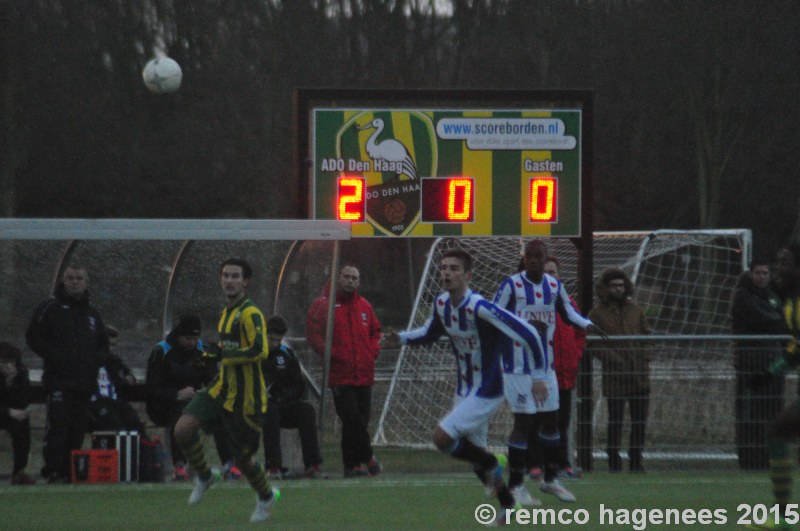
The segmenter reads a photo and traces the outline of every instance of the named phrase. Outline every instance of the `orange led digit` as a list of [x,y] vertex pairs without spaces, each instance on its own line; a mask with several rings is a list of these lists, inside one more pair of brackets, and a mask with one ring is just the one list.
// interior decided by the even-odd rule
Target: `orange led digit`
[[530,222],[554,222],[557,218],[557,178],[552,178],[538,177],[530,179],[529,216]]
[[350,221],[363,222],[365,217],[365,202],[364,189],[365,185],[364,178],[343,176],[338,179],[338,205],[337,212],[339,220]]
[[472,179],[457,178],[459,179],[449,179],[448,188],[447,219],[453,221],[465,221],[470,220],[472,192]]
[[421,221],[432,223],[470,223],[474,221],[474,179],[470,177],[421,177]]

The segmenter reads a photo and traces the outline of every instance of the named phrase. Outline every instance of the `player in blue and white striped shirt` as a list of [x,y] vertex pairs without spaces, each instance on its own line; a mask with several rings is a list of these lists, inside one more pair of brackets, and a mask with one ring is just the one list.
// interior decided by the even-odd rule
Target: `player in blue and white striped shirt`
[[453,249],[443,253],[440,264],[441,277],[446,291],[435,298],[433,316],[423,326],[406,332],[389,332],[386,337],[387,346],[402,344],[417,345],[434,342],[443,335],[449,336],[458,369],[458,384],[454,407],[440,422],[433,434],[433,441],[440,450],[462,460],[472,463],[475,471],[492,488],[504,508],[513,508],[514,501],[502,479],[503,467],[495,456],[486,451],[488,420],[503,401],[502,354],[510,339],[519,343],[526,356],[526,366],[530,367],[532,394],[540,404],[547,399],[545,380],[545,360],[541,340],[533,327],[469,289],[469,282],[472,276],[472,257],[463,250]]
[[561,281],[543,272],[547,254],[545,243],[540,240],[531,240],[525,245],[524,270],[505,279],[500,286],[494,300],[495,304],[510,311],[536,328],[541,338],[546,360],[545,369],[548,397],[543,404],[536,403],[530,391],[533,374],[527,362],[527,355],[518,343],[505,351],[503,360],[505,395],[514,416],[514,426],[508,442],[510,475],[509,487],[519,503],[526,505],[539,505],[539,501],[532,497],[523,485],[525,462],[529,436],[534,424],[534,415],[538,413],[539,427],[538,437],[544,454],[545,476],[540,490],[553,494],[562,501],[574,502],[576,498],[555,479],[558,468],[558,451],[561,443],[558,422],[559,398],[558,384],[553,365],[553,340],[556,324],[556,311],[560,314],[565,323],[584,330],[591,329],[604,335],[591,321],[578,313],[571,305],[566,291]]

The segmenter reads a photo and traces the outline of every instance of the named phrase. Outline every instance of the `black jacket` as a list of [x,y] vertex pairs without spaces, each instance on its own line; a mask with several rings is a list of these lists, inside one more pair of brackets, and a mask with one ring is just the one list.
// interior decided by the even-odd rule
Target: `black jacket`
[[165,340],[159,343],[151,352],[147,364],[146,387],[146,408],[148,415],[156,425],[165,425],[173,408],[178,401],[178,390],[188,387],[200,390],[212,380],[217,371],[217,359],[214,353],[204,352],[203,342],[198,343],[198,348],[189,350],[180,348],[177,344],[175,334],[170,333]]
[[51,298],[41,304],[36,310],[26,332],[27,346],[44,360],[43,385],[48,392],[59,390],[93,393],[97,387],[97,374],[100,363],[109,355],[109,343],[104,323],[98,310],[90,304],[88,290],[80,301],[66,296],[63,286],[60,284]]
[[739,279],[734,294],[732,309],[732,330],[734,334],[751,335],[764,334],[773,335],[788,334],[783,315],[780,298],[769,287],[761,288],[757,287],[748,273],[744,273]]
[[270,351],[270,356],[262,363],[262,368],[269,391],[270,400],[279,405],[306,399],[306,389],[301,367],[299,360],[293,350],[287,346],[282,344],[280,349],[276,351]]
[[31,394],[29,377],[27,368],[21,363],[16,362],[17,373],[13,381],[8,385],[4,376],[0,375],[0,417],[8,417],[8,409],[25,409],[30,403]]
[[[769,288],[760,288],[755,285],[747,272],[740,277],[735,290],[732,307],[732,333],[738,335],[774,335],[789,334],[783,317],[780,298]],[[764,342],[736,341],[734,364],[738,372],[752,375],[766,371],[776,359],[782,355],[785,342],[775,341]]]

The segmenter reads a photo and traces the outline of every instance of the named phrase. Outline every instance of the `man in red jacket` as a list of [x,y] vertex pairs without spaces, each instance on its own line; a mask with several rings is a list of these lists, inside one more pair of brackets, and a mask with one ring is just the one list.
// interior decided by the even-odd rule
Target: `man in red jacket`
[[[356,267],[348,264],[343,266],[337,279],[333,334],[330,363],[329,384],[332,391],[335,409],[342,424],[342,435],[341,446],[345,478],[376,474],[381,472],[381,465],[374,456],[368,429],[371,400],[371,387],[374,382],[374,367],[380,348],[381,326],[369,302],[357,293],[361,275]],[[310,347],[320,355],[324,355],[329,290],[326,286],[321,296],[313,301],[307,316],[306,334]],[[362,467],[363,463],[367,465],[367,472]]]

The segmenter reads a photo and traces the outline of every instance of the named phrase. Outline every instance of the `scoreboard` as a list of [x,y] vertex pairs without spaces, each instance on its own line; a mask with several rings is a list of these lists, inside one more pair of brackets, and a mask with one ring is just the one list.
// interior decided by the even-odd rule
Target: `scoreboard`
[[309,208],[312,218],[351,221],[352,237],[518,236],[580,237],[582,225],[582,185],[584,178],[583,132],[585,125],[585,110],[581,105],[497,106],[450,106],[336,105],[325,104],[308,107],[310,195]]

